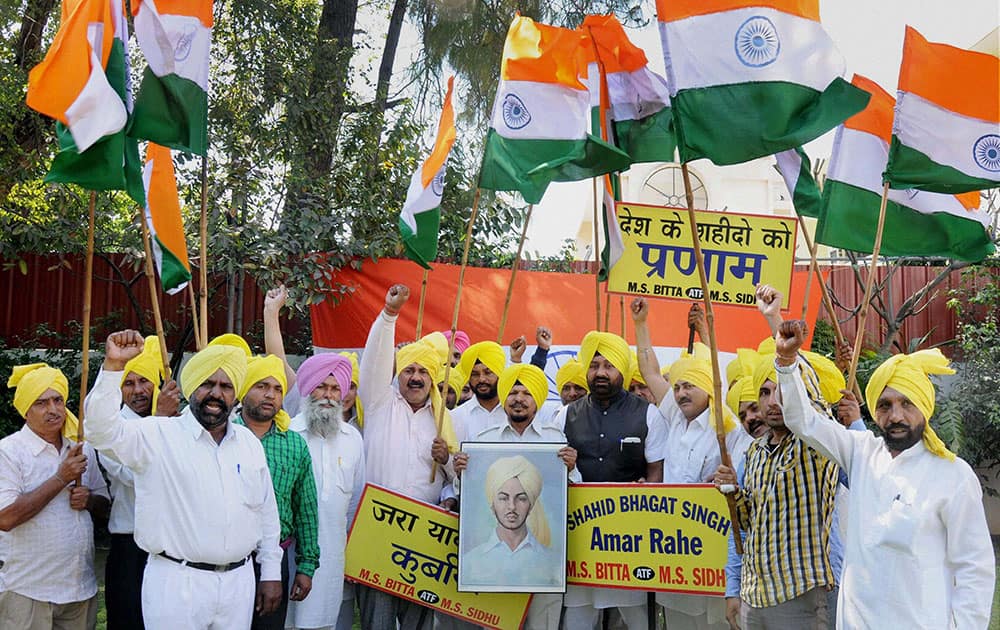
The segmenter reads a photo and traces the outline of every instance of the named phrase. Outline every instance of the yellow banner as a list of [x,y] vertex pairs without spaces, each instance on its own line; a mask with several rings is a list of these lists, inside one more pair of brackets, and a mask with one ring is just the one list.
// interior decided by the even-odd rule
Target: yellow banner
[[[771,284],[783,294],[783,309],[788,308],[794,257],[797,222],[795,218],[702,211],[696,212],[696,222],[704,258],[710,296],[715,303],[756,307],[755,288],[759,283]],[[608,285],[609,292],[691,300],[703,299],[687,209],[683,209],[618,202],[616,210],[624,244],[624,254],[610,270]]]
[[530,599],[528,594],[504,593],[461,593],[457,591],[458,535],[458,516],[448,512],[369,483],[365,488],[348,540],[345,552],[345,577],[477,625],[504,630],[518,628],[524,618]]
[[725,592],[725,566],[727,559],[727,543],[731,525],[726,499],[710,484],[675,485],[659,484],[577,484],[569,486],[567,525],[567,580],[568,584],[723,596]]

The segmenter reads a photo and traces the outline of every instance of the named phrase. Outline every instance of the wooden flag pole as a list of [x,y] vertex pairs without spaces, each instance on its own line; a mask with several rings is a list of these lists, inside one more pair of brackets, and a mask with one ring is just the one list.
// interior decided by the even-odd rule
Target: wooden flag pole
[[594,272],[595,280],[595,286],[596,330],[601,331],[601,315],[600,292],[600,264],[599,241],[597,178],[595,176],[592,180],[593,197],[594,209],[593,213],[594,233],[594,248],[595,268]]
[[512,269],[497,337],[497,343],[503,345],[503,338],[509,313],[509,309],[512,298],[515,280],[522,254],[527,232],[533,209],[534,204],[530,204],[527,211],[518,246],[516,255],[512,265]]
[[164,331],[159,303],[159,299],[154,268],[151,243],[151,236],[145,218],[145,214],[141,210],[140,219],[145,256],[145,273],[148,283],[156,333],[160,349],[163,374],[164,381],[169,380],[171,377]]
[[[459,277],[451,326],[451,334],[449,340],[448,357],[453,356],[460,309],[460,305],[465,273],[467,265],[473,227],[478,211],[481,189],[477,187],[472,206],[467,228],[462,261]],[[443,401],[437,411],[436,424],[436,435],[440,438],[446,407]],[[451,361],[446,361],[443,379],[446,389],[451,369]],[[436,459],[432,464],[430,482],[434,481],[437,469]],[[436,388],[436,383],[431,385]]]
[[188,282],[188,294],[190,298],[191,306],[192,327],[196,348],[199,351],[204,348],[204,343],[201,337],[201,331],[199,325],[199,320],[197,312],[198,308],[198,303],[193,286],[193,279]]
[[[713,398],[712,402],[721,461],[723,465],[733,468],[726,444],[723,410],[723,395],[721,389],[721,374],[719,362],[717,338],[714,326],[714,313],[708,285],[700,239],[698,235],[693,195],[687,163],[681,164],[685,189],[690,227],[705,308],[706,321],[709,333],[713,378]],[[742,555],[743,551],[742,538],[737,517],[734,494],[730,493],[725,495],[728,503],[734,535],[734,541],[737,553]]]
[[847,381],[847,389],[854,391],[856,383],[856,372],[864,336],[866,321],[877,271],[878,258],[882,240],[889,186],[888,181],[884,185],[880,208],[880,211],[865,292],[858,321],[858,325]]
[[208,295],[207,272],[208,263],[207,244],[207,180],[208,170],[206,153],[202,160],[201,183],[200,230],[200,254],[199,277],[199,290],[201,337],[203,346],[208,343]]
[[610,321],[611,301],[611,297],[610,293],[605,292],[604,320],[604,325],[603,330],[607,333],[610,329]]
[[[809,299],[813,278],[813,274],[819,275],[817,261],[817,245],[815,241],[812,241],[808,234],[807,228],[803,217],[799,216],[798,223],[800,227],[810,254],[810,260],[803,300],[801,319],[806,320],[809,303]],[[822,283],[822,277],[818,279]]]
[[78,410],[78,425],[76,441],[81,443],[84,438],[84,404],[87,393],[89,375],[90,327],[92,296],[93,265],[95,233],[95,217],[97,192],[91,190],[88,207],[88,224],[82,317],[82,351],[80,392]]
[[626,314],[625,299],[623,295],[619,295],[619,300],[621,320],[621,329],[622,331],[621,335],[624,340],[626,337]]
[[421,284],[421,290],[416,325],[415,336],[415,340],[419,340],[422,336],[422,330],[427,284],[428,282],[429,270],[424,268]]

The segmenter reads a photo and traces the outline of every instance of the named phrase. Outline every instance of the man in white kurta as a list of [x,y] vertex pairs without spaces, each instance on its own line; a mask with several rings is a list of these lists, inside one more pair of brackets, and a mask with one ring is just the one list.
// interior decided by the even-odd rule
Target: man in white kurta
[[850,483],[843,574],[839,592],[837,628],[847,630],[892,627],[907,628],[978,630],[988,627],[995,580],[995,559],[985,517],[980,483],[968,464],[948,451],[926,422],[934,410],[934,389],[927,375],[953,373],[939,349],[892,357],[874,372],[864,394],[884,437],[865,432],[845,431],[835,421],[812,409],[797,366],[806,328],[802,322],[784,322],[778,336],[776,366],[783,399],[786,426],[814,448],[838,463],[847,472]]
[[[151,630],[184,628],[214,630],[249,627],[255,606],[263,615],[275,609],[281,600],[280,527],[270,474],[260,440],[246,428],[229,422],[229,416],[246,372],[246,358],[242,350],[225,345],[210,346],[190,359],[181,373],[181,389],[191,404],[179,418],[143,418],[124,422],[120,412],[122,370],[127,361],[141,352],[142,338],[136,331],[122,331],[108,336],[105,362],[86,403],[85,428],[89,442],[133,471],[135,489],[135,540],[150,555],[143,578],[142,603],[145,627]],[[251,553],[261,566],[261,581],[256,595]]]

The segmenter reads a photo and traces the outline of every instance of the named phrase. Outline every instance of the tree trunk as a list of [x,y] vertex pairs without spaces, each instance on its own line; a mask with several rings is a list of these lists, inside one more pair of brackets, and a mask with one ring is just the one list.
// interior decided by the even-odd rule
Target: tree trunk
[[[380,129],[383,125],[385,109],[387,105],[392,73],[402,26],[407,6],[407,0],[395,0],[379,68],[374,105],[375,118],[373,124],[377,124]],[[374,169],[379,162],[380,142],[377,142],[370,168]],[[377,137],[381,137],[381,133]]]

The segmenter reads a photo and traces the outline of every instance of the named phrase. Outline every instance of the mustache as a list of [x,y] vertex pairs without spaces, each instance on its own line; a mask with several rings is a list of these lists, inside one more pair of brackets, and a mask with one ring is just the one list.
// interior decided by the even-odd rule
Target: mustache
[[911,429],[908,425],[901,423],[893,423],[885,426],[884,432],[888,432],[894,429],[902,429],[907,431],[911,431]]
[[683,404],[690,403],[691,401],[692,400],[688,397],[684,396],[676,400],[678,405]]
[[417,379],[412,379],[407,382],[407,387],[422,388],[426,386],[426,384],[424,381]]

